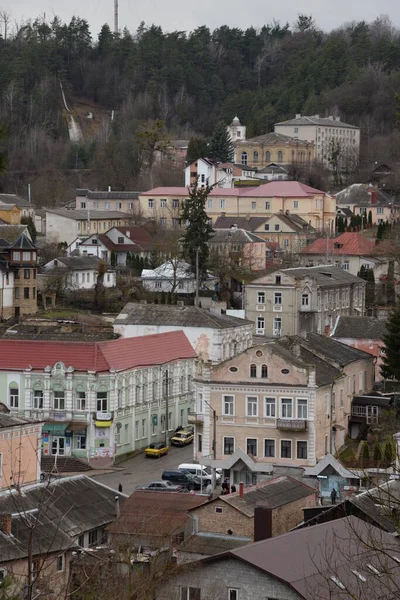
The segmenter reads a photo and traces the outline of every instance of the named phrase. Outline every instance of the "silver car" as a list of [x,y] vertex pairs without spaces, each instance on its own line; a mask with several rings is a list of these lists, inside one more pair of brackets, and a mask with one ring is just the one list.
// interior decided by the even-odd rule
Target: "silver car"
[[163,481],[158,481],[152,482],[142,489],[145,490],[163,492],[182,492],[183,490],[182,486],[173,484],[169,481],[165,481],[161,480]]

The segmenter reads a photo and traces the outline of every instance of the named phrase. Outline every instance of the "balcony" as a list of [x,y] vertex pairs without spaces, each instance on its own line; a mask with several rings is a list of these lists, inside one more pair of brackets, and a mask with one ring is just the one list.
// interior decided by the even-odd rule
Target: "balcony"
[[202,413],[190,413],[188,416],[188,424],[195,425],[201,425],[201,427],[204,423],[204,414]]
[[307,430],[307,421],[302,419],[277,419],[276,425],[277,429],[287,431],[296,431],[298,432]]

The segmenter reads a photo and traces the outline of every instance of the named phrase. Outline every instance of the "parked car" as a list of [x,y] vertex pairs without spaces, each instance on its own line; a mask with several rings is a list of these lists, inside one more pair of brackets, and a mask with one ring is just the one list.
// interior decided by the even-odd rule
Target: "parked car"
[[190,432],[183,430],[179,430],[181,431],[176,432],[172,438],[171,440],[171,444],[174,445],[183,447],[193,442],[194,438],[194,434]]
[[189,490],[199,490],[201,487],[201,482],[199,478],[195,476],[193,476],[189,473],[185,473],[181,471],[177,470],[164,470],[162,474],[162,480],[169,481],[175,485],[179,485]]
[[167,454],[169,448],[162,442],[151,443],[144,451],[146,457],[154,457],[159,458],[162,456]]
[[[212,471],[210,467],[197,464],[182,463],[184,464],[179,465],[178,469],[184,472],[187,472],[191,474],[196,476],[203,481],[203,486],[206,486],[210,483],[212,483]],[[220,484],[221,480],[221,474],[216,471],[216,485]]]
[[155,491],[168,492],[182,492],[183,490],[182,486],[174,484],[169,481],[154,481],[156,482],[152,482],[142,489],[145,490]]

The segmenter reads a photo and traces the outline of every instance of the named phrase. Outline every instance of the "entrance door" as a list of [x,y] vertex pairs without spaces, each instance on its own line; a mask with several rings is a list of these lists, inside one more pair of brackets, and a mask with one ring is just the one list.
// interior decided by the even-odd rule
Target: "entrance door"
[[53,436],[52,441],[52,448],[51,452],[53,456],[54,455],[64,456],[65,452],[65,437]]

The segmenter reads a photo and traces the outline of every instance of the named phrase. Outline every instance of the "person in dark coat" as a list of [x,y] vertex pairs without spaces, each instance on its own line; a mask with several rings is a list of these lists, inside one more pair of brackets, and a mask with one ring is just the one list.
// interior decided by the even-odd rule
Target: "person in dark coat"
[[336,504],[337,492],[335,488],[333,488],[331,492],[331,498],[332,504]]
[[121,483],[120,482],[118,486],[118,490],[121,494],[123,490],[123,487]]

